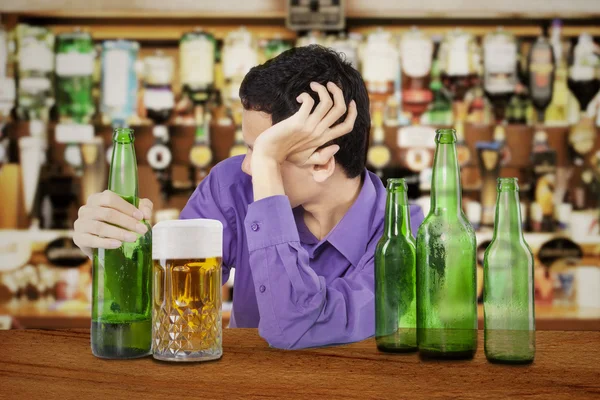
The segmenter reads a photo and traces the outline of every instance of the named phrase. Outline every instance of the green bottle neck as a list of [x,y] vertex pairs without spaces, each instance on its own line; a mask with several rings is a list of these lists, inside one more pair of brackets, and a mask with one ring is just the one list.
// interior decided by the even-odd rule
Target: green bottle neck
[[131,201],[138,198],[138,182],[137,165],[134,144],[134,140],[133,129],[116,128],[113,137],[113,150],[109,175],[108,189]]
[[436,139],[437,144],[434,161],[433,170],[431,194],[431,211],[437,214],[442,213],[449,215],[459,215],[461,212],[461,194],[460,171],[458,165],[456,146],[456,136],[453,130],[446,129],[439,130]]
[[518,186],[515,179],[506,179],[500,178],[499,180],[495,216],[494,235],[494,239],[500,238],[504,238],[512,240],[520,240],[523,236],[519,191]]
[[386,216],[384,224],[384,235],[387,237],[396,237],[398,236],[411,237],[412,235],[410,223],[410,213],[407,195],[406,185],[403,179],[389,179],[387,189],[386,212]]

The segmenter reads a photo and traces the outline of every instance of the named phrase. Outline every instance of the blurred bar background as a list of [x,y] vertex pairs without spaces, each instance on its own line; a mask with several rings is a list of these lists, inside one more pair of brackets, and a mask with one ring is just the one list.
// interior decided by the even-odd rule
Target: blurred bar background
[[[292,47],[316,43],[339,50],[362,73],[371,96],[372,147],[368,155],[369,168],[383,178],[408,177],[410,198],[428,210],[434,128],[455,127],[458,133],[465,212],[478,231],[480,265],[492,232],[496,177],[519,177],[527,240],[536,255],[536,313],[538,329],[600,330],[600,112],[600,2],[585,0],[485,1],[279,0],[114,1],[23,0],[0,5],[0,215],[0,329],[90,327],[91,263],[73,244],[71,230],[79,208],[91,194],[105,189],[112,128],[127,125],[135,130],[141,197],[150,198],[156,206],[153,221],[176,218],[190,195],[212,166],[228,157],[246,153],[241,134],[241,106],[236,90],[248,69]],[[234,286],[234,274],[224,289],[224,318],[227,323]],[[483,278],[479,267],[478,289],[481,294]]]

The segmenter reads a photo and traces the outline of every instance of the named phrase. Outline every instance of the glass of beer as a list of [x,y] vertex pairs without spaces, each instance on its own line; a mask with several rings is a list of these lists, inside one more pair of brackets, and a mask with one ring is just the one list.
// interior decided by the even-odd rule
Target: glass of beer
[[153,227],[153,284],[154,288],[153,303],[153,358],[166,361],[204,361],[218,359],[222,356],[221,273],[223,228],[219,220],[191,219],[189,220],[172,220],[160,222]]

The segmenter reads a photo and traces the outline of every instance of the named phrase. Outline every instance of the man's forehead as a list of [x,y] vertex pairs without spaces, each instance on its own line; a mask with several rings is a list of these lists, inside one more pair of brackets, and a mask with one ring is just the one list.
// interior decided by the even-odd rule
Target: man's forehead
[[267,113],[261,111],[247,110],[243,110],[242,121],[242,127],[245,141],[249,144],[253,143],[258,136],[272,125],[271,115]]

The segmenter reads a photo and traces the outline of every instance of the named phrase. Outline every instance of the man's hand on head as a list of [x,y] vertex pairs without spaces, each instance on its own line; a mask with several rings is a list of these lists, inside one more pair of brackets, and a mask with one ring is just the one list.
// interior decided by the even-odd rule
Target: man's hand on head
[[[301,105],[300,109],[292,116],[274,125],[259,135],[254,144],[252,164],[261,165],[274,163],[280,165],[286,160],[300,166],[308,164],[318,164],[330,158],[339,150],[339,146],[333,145],[320,149],[325,144],[352,131],[357,114],[356,104],[353,99],[347,107],[341,89],[332,82],[327,83],[326,87],[313,81],[310,86],[319,96],[319,101],[314,112],[310,113],[315,103],[313,99],[308,93],[302,93],[296,98]],[[347,112],[346,118],[342,123],[335,125],[338,120]]]

